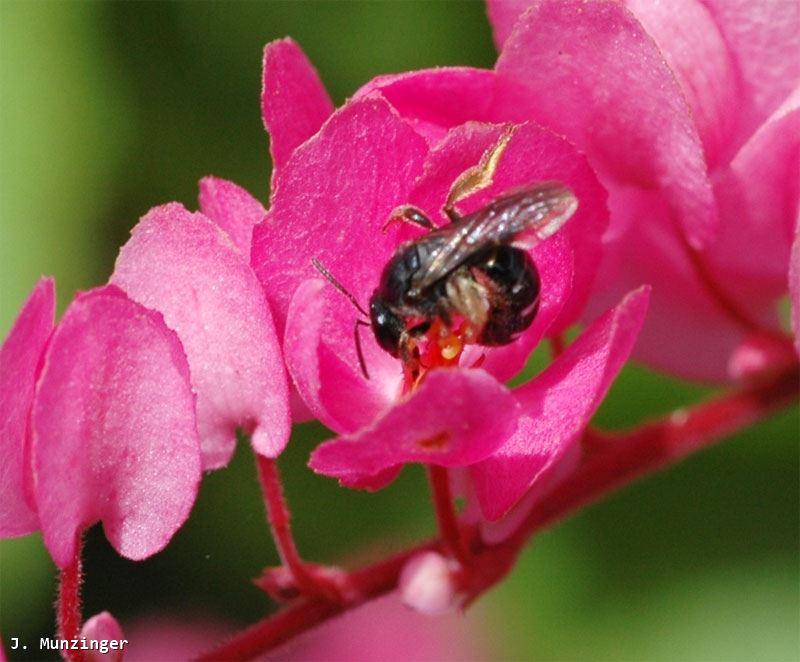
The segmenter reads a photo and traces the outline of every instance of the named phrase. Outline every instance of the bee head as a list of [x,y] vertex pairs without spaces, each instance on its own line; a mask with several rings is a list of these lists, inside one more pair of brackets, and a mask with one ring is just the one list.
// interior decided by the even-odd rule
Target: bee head
[[401,336],[405,330],[405,325],[402,319],[391,310],[378,296],[374,295],[370,302],[370,317],[372,329],[378,343],[382,348],[393,356],[397,357],[399,353],[399,346]]

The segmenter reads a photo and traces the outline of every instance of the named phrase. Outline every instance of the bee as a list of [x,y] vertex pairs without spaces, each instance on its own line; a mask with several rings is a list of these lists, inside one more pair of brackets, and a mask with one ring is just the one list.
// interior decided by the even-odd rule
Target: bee
[[356,320],[355,335],[357,352],[363,373],[368,377],[360,344],[358,326],[370,326],[379,346],[393,356],[400,359],[410,383],[416,383],[427,368],[455,363],[464,345],[502,346],[511,343],[533,323],[539,306],[541,286],[539,273],[527,250],[557,231],[577,210],[577,199],[568,188],[557,182],[543,182],[510,190],[475,212],[461,217],[454,202],[488,185],[497,160],[511,136],[510,130],[494,148],[487,153],[479,166],[463,174],[451,189],[444,211],[451,222],[438,228],[420,209],[407,205],[397,208],[386,225],[396,221],[406,222],[426,229],[429,233],[401,244],[385,266],[377,286],[369,301],[369,312],[365,311],[350,293],[315,259],[314,266],[370,320]]

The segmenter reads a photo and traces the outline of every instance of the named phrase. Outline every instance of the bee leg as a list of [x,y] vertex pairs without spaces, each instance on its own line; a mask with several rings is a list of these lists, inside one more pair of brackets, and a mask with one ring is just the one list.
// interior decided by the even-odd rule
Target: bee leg
[[485,151],[478,165],[465,170],[454,182],[450,189],[443,209],[445,213],[453,222],[461,218],[454,206],[458,202],[478,191],[488,187],[492,184],[494,175],[500,160],[518,125],[509,125],[495,144]]
[[422,366],[420,358],[420,353],[417,342],[417,339],[425,335],[431,327],[431,321],[425,321],[402,332],[398,343],[399,351],[399,356],[405,368],[411,376],[414,383],[419,378]]
[[452,326],[452,318],[451,313],[452,307],[449,301],[444,298],[440,298],[437,302],[437,314],[444,326],[449,330]]
[[406,387],[412,390],[416,385],[421,373],[421,366],[420,362],[419,351],[409,331],[403,331],[398,342],[398,353],[403,367],[403,371],[406,378]]
[[436,229],[436,227],[428,217],[419,209],[410,205],[403,205],[396,208],[392,213],[382,228],[382,232],[386,233],[389,227],[396,222],[403,222],[418,226],[430,230]]
[[448,217],[451,222],[454,223],[458,221],[462,218],[454,206],[447,204],[443,209],[444,212]]
[[370,324],[360,319],[356,319],[354,327],[354,336],[357,355],[360,366],[364,377],[368,380],[370,379],[363,353],[359,328],[362,326],[370,327]]

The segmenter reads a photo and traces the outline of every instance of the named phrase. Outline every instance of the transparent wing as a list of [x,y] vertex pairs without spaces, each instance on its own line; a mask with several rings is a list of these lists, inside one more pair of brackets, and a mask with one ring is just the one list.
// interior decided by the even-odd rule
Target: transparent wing
[[557,182],[544,182],[509,192],[481,209],[428,235],[431,240],[442,239],[440,247],[434,250],[426,264],[414,274],[411,284],[413,292],[419,293],[454,270],[476,253],[492,245],[510,244],[528,249],[551,236],[573,215],[578,205],[577,199],[569,189]]

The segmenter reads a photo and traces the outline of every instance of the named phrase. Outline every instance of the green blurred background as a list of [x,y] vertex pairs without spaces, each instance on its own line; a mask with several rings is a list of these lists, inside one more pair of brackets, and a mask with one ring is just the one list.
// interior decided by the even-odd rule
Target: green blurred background
[[[56,276],[61,311],[75,291],[103,283],[130,228],[151,206],[175,199],[195,208],[197,179],[209,173],[235,180],[265,201],[268,194],[268,145],[259,114],[261,52],[265,42],[291,34],[311,57],[337,104],[376,74],[446,64],[491,67],[496,56],[481,2],[56,3],[0,1],[0,283],[0,328],[4,336],[27,294],[42,273]],[[507,582],[483,598],[468,617],[497,659],[582,660],[798,660],[798,414],[796,408],[586,510],[535,540]],[[85,614],[109,609],[124,623],[150,612],[211,616],[243,624],[262,616],[268,601],[248,581],[277,559],[266,530],[251,457],[241,448],[231,466],[206,477],[192,517],[165,552],[142,564],[119,559],[96,529],[89,535],[86,553]],[[344,490],[303,468],[310,449],[327,434],[320,426],[302,425],[282,460],[300,548],[311,559],[334,562],[363,547],[377,554],[434,532],[422,471],[412,466],[392,487],[375,496]],[[53,632],[54,569],[37,535],[0,543],[0,633],[32,642]],[[597,418],[601,425],[621,426],[702,397],[707,391],[628,367]]]

